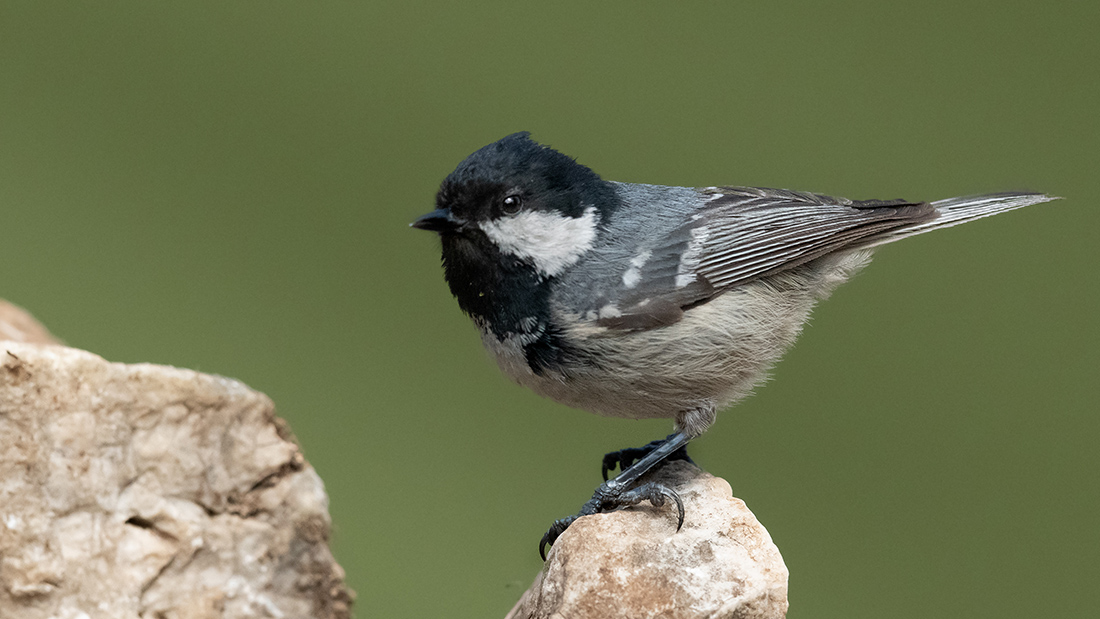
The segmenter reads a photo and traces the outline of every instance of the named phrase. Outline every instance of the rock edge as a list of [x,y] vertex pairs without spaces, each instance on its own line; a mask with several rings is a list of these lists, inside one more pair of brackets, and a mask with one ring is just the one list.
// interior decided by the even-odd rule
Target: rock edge
[[505,619],[588,619],[621,617],[635,619],[742,618],[780,619],[786,616],[788,571],[768,532],[741,500],[733,497],[729,484],[684,461],[670,462],[641,481],[661,481],[677,490],[685,504],[684,527],[677,533],[674,506],[655,509],[648,504],[577,520],[559,539],[549,554],[545,566]]
[[[323,485],[266,396],[235,380],[165,366],[112,364],[93,354],[63,346],[0,341],[0,616],[8,619],[171,618],[258,617],[349,618],[352,595],[327,545],[331,527]],[[48,332],[4,315],[0,322],[15,325],[32,340],[48,339]]]

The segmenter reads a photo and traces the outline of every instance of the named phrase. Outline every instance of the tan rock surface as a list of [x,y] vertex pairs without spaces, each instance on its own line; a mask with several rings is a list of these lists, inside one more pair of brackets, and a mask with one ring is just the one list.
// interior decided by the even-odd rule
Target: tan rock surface
[[770,535],[740,499],[734,498],[728,483],[685,462],[671,462],[644,479],[664,482],[678,491],[686,507],[683,529],[676,533],[674,505],[656,511],[649,504],[577,520],[556,542],[544,567],[506,619],[549,619],[628,618],[632,619],[755,618],[779,619],[786,616],[788,572]]
[[81,619],[102,618],[193,619],[220,617],[258,617],[315,618],[348,617],[351,595],[327,546],[330,524],[322,482],[307,463],[267,397],[234,380],[165,366],[112,364],[88,352],[57,346],[0,341],[0,617],[7,619]]
[[63,343],[56,338],[26,310],[5,300],[0,299],[0,340],[5,340],[30,343],[55,344]]

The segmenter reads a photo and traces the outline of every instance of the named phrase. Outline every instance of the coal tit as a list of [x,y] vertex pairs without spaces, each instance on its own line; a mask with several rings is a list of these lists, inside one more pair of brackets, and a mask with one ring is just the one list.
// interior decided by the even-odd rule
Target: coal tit
[[471,154],[441,183],[435,209],[411,225],[440,234],[445,278],[461,309],[473,319],[487,348],[505,374],[538,393],[567,405],[603,415],[627,418],[673,418],[675,433],[644,448],[612,453],[605,458],[604,473],[619,465],[621,474],[601,485],[577,515],[555,522],[540,543],[540,553],[577,517],[644,501],[676,504],[682,525],[683,507],[675,491],[655,483],[636,484],[639,477],[671,454],[685,456],[684,446],[714,423],[717,411],[745,397],[794,341],[815,304],[867,264],[874,246],[1055,198],[1036,193],[1001,193],[928,202],[897,200],[857,201],[798,191],[730,186],[696,188],[608,182],[570,157],[532,141],[526,132],[510,135]]

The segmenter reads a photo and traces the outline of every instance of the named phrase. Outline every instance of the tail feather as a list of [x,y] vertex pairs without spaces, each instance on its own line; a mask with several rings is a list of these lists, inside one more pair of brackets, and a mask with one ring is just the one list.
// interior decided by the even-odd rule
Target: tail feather
[[1056,200],[1061,198],[1038,193],[1030,192],[1004,192],[1000,193],[951,198],[937,201],[931,203],[936,210],[937,216],[926,221],[902,228],[892,230],[874,238],[866,247],[873,247],[930,231],[949,227],[985,217],[1035,204]]

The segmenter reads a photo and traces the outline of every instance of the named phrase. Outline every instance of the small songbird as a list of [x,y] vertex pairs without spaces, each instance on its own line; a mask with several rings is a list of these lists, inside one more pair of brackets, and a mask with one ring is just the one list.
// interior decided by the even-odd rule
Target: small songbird
[[695,188],[609,182],[570,157],[532,141],[526,132],[510,135],[471,154],[441,183],[435,209],[410,225],[440,234],[445,278],[461,309],[473,319],[487,348],[505,374],[538,393],[566,405],[609,416],[628,418],[672,418],[675,433],[646,447],[607,454],[603,473],[618,466],[623,472],[601,485],[577,515],[556,521],[540,542],[540,555],[578,517],[648,501],[658,507],[669,501],[676,504],[681,525],[684,506],[673,490],[657,483],[637,484],[638,478],[670,455],[686,458],[685,445],[713,424],[717,411],[745,397],[796,339],[813,306],[868,263],[874,246],[1056,198],[1037,193],[1009,192],[924,202],[901,200],[852,200],[799,191],[731,186]]

